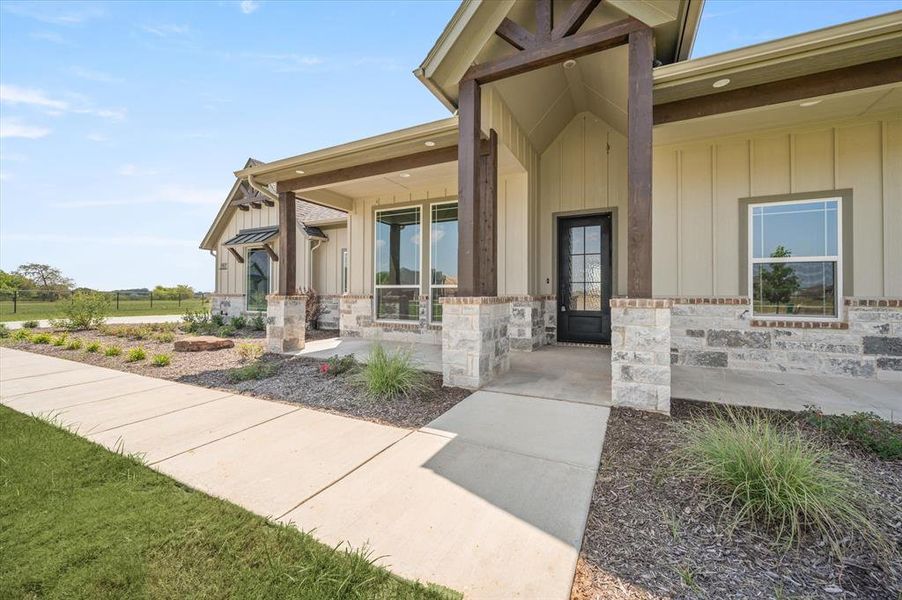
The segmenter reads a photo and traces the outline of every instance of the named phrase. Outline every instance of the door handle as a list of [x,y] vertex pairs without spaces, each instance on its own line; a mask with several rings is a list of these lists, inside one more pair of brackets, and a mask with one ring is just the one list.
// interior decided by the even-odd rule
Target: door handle
[[560,311],[562,312],[566,312],[566,307],[563,305],[560,306]]

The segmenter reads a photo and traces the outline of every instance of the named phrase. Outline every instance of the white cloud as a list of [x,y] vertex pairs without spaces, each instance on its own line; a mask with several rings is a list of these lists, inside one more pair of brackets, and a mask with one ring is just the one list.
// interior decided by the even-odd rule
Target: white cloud
[[141,235],[119,236],[82,236],[62,234],[27,233],[3,233],[2,236],[5,241],[15,241],[39,243],[86,244],[121,246],[144,246],[159,247],[186,246],[197,247],[197,240],[187,240],[157,236]]
[[151,176],[157,174],[157,170],[139,167],[133,164],[124,164],[118,171],[119,175],[130,177],[133,176]]
[[260,2],[256,0],[242,0],[239,4],[240,9],[242,13],[246,14],[250,14],[254,12],[260,8]]
[[111,139],[106,135],[99,133],[93,132],[86,135],[86,139],[90,141],[100,143],[107,142]]
[[223,191],[219,189],[204,189],[175,184],[162,186],[142,196],[117,197],[112,199],[86,200],[77,200],[55,203],[51,205],[58,208],[79,208],[129,206],[153,204],[175,204],[204,206],[220,204],[223,200]]
[[28,125],[16,119],[4,118],[0,120],[0,138],[14,138],[37,139],[42,138],[50,134],[51,130],[45,127]]
[[145,25],[141,27],[144,31],[160,37],[169,37],[175,35],[183,35],[189,33],[190,29],[188,25],[166,24],[162,24],[158,25]]
[[276,72],[291,72],[304,71],[323,64],[324,60],[320,57],[308,55],[302,55],[294,53],[245,53],[238,54],[239,58],[252,61],[257,62],[270,67]]
[[94,4],[85,4],[46,2],[2,2],[3,11],[19,16],[31,18],[46,23],[69,26],[81,24],[89,20],[104,16],[105,12],[101,6]]
[[119,83],[124,81],[123,79],[104,72],[85,68],[78,66],[73,66],[68,70],[71,74],[82,79],[103,83]]
[[56,32],[44,31],[39,32],[33,32],[29,35],[34,39],[49,42],[60,45],[67,45],[70,43],[62,36]]
[[37,106],[62,111],[68,110],[68,103],[64,101],[49,98],[40,90],[10,85],[0,84],[0,101],[8,104],[15,105],[21,104]]

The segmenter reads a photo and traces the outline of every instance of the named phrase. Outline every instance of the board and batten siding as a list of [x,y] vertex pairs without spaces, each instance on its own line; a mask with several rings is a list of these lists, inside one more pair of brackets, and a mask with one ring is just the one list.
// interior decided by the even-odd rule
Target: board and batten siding
[[853,295],[902,297],[902,118],[864,118],[785,129],[653,147],[653,293],[657,296],[685,295],[728,296],[739,295],[739,198],[845,189],[852,189],[853,223]]
[[[321,243],[313,253],[313,287],[319,294],[341,294],[341,249],[349,249],[347,227],[323,227],[322,229],[329,239]],[[313,241],[311,245],[315,245],[317,241]]]
[[556,216],[561,215],[602,212],[612,209],[616,210],[616,241],[617,247],[613,248],[616,294],[626,294],[627,242],[627,149],[626,138],[592,113],[584,112],[574,117],[542,154],[540,159],[538,233],[538,294],[556,294]]

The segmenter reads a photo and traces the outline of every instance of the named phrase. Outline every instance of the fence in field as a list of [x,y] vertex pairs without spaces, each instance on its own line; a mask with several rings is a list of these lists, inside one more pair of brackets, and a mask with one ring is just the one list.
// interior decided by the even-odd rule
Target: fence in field
[[[192,295],[170,294],[154,294],[154,292],[124,291],[120,292],[97,292],[107,296],[110,302],[110,309],[112,314],[120,313],[125,314],[158,310],[169,314],[191,310],[199,310],[208,308],[209,298],[204,294],[200,293]],[[64,301],[71,296],[73,292],[66,292],[34,290],[15,290],[13,291],[0,291],[0,315],[6,316],[17,315],[26,320],[33,315],[61,315]]]

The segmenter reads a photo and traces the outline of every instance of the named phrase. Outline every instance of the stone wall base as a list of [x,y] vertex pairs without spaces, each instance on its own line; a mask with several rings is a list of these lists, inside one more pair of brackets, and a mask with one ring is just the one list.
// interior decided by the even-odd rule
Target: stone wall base
[[317,329],[336,330],[340,328],[340,300],[341,296],[335,295],[319,295],[320,311],[316,321]]
[[510,339],[508,333],[511,320],[511,301],[505,298],[493,297],[450,297],[442,299],[443,309],[442,352],[444,385],[476,389],[490,382],[493,378],[509,369]]
[[630,407],[659,412],[669,413],[671,385],[670,349],[671,305],[669,300],[622,298],[611,300],[611,314],[612,332],[611,337],[612,405]]
[[376,321],[373,314],[373,295],[352,295],[346,294],[339,298],[339,328],[341,337],[355,337],[366,339],[392,341],[411,343],[441,344],[442,328],[441,324],[432,324],[428,322],[428,296],[420,296],[420,308],[418,321],[400,322]]
[[274,294],[267,297],[266,340],[266,347],[269,352],[278,353],[285,353],[303,349],[305,345],[306,321],[305,316],[307,295],[295,295],[287,296]]
[[246,298],[244,294],[211,294],[210,299],[210,309],[212,314],[219,315],[230,318],[240,316],[246,312],[245,308]]
[[532,351],[556,342],[556,318],[557,304],[555,296],[525,296],[510,298],[511,314],[509,332],[511,350]]

